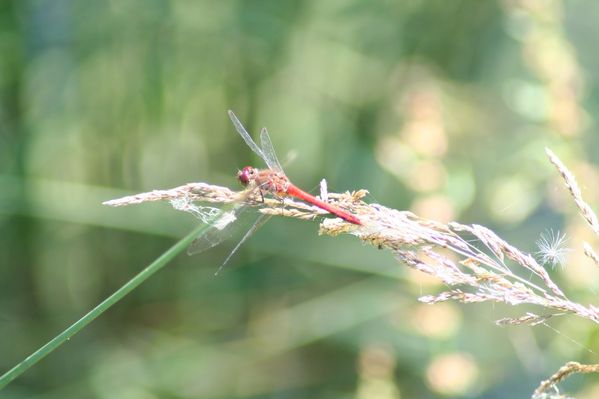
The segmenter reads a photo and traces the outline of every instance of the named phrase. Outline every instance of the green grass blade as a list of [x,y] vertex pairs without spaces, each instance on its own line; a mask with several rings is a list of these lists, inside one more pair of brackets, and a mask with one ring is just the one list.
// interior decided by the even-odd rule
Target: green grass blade
[[65,330],[0,377],[0,389],[2,389],[12,381],[68,340],[92,321],[103,313],[151,276],[162,268],[181,252],[197,237],[205,233],[212,226],[209,224],[205,224],[200,226],[175,244],[148,266],[97,306]]

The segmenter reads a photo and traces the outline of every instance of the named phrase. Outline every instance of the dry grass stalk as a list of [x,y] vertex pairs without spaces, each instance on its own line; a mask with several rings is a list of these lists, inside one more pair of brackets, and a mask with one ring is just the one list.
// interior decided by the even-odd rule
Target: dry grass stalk
[[[363,221],[363,226],[354,225],[337,218],[326,218],[321,222],[320,234],[334,235],[348,233],[381,249],[388,249],[396,255],[397,259],[408,266],[438,277],[451,289],[436,295],[426,296],[419,299],[427,304],[450,300],[457,300],[465,303],[490,301],[506,303],[512,305],[531,304],[561,312],[572,313],[599,323],[599,309],[591,305],[586,306],[572,302],[553,281],[545,269],[530,255],[507,243],[490,230],[480,225],[465,225],[454,222],[446,224],[420,218],[411,212],[394,210],[378,204],[369,204],[362,201],[367,192],[363,190],[353,193],[337,194],[329,193],[329,201],[351,211]],[[226,204],[242,199],[263,213],[302,219],[315,219],[327,213],[317,208],[301,202],[285,199],[283,207],[280,199],[265,198],[263,202],[259,193],[250,194],[232,191],[227,188],[203,183],[192,183],[169,190],[157,190],[105,202],[114,207],[153,201],[168,200],[179,210],[192,212],[198,202]],[[537,276],[534,283],[529,275]]]
[[[359,202],[352,205],[352,209],[365,222],[365,226],[356,228],[336,219],[327,219],[321,225],[321,233],[332,235],[348,232],[378,247],[390,249],[402,263],[441,279],[450,289],[439,294],[419,298],[427,304],[450,300],[456,300],[464,303],[489,301],[506,303],[512,305],[533,304],[562,313],[573,313],[599,323],[599,309],[592,306],[586,306],[570,301],[553,281],[545,269],[530,255],[507,243],[490,230],[480,225],[466,225],[455,223],[444,224],[419,218],[410,212],[393,210],[379,205]],[[532,274],[537,277],[536,282],[527,277]],[[517,323],[519,319],[512,319],[511,323]]]
[[[533,304],[556,313],[539,316],[529,312],[521,317],[498,320],[499,325],[514,324],[536,325],[544,323],[551,316],[571,313],[599,324],[599,307],[575,303],[569,299],[532,255],[524,252],[506,242],[489,229],[480,225],[465,225],[455,222],[446,224],[420,218],[409,211],[401,211],[362,201],[367,192],[362,190],[353,193],[328,194],[328,201],[353,212],[364,224],[360,226],[348,223],[338,218],[325,218],[320,224],[320,233],[329,235],[350,234],[378,248],[391,250],[398,260],[408,266],[441,279],[450,289],[435,295],[422,296],[420,301],[427,303],[455,300],[465,303],[486,302],[502,302],[510,305]],[[107,205],[118,206],[137,204],[148,201],[168,200],[177,209],[194,213],[197,208],[196,202],[227,204],[241,199],[263,213],[288,217],[313,220],[327,213],[320,209],[298,201],[263,198],[259,193],[235,192],[226,188],[202,183],[191,183],[171,190],[157,190],[106,202]],[[553,153],[547,149],[547,154],[562,176],[581,213],[594,232],[599,235],[599,223],[595,214],[582,198],[581,191],[573,175]],[[583,366],[576,363],[568,363],[556,375],[543,383],[541,388],[558,382],[572,373],[597,371],[597,366]],[[584,252],[596,262],[598,258],[589,245]]]
[[[595,213],[582,197],[582,192],[573,174],[552,151],[547,148],[545,149],[550,161],[557,169],[561,175],[567,188],[572,196],[578,208],[580,213],[594,233],[599,236],[599,222]],[[568,362],[563,366],[552,376],[548,379],[542,382],[533,395],[533,399],[540,399],[558,397],[557,395],[547,394],[548,390],[552,389],[558,393],[557,384],[572,374],[581,373],[595,373],[599,372],[599,364],[593,365],[585,365],[575,362]],[[584,254],[589,258],[597,265],[599,265],[599,257],[590,244],[584,241],[583,246]]]
[[586,242],[584,242],[583,245],[584,254],[589,258],[595,263],[595,265],[599,266],[599,257],[597,254],[590,245]]
[[572,374],[585,373],[595,373],[599,372],[599,365],[586,365],[575,362],[568,362],[563,366],[554,374],[548,379],[543,381],[534,392],[532,398],[537,399],[553,397],[556,396],[548,396],[547,392],[551,389],[555,389],[556,385]]
[[189,183],[189,184],[166,190],[154,190],[150,192],[142,193],[124,197],[112,200],[106,201],[102,204],[111,206],[118,207],[156,201],[170,201],[180,199],[186,199],[192,202],[196,201],[212,203],[229,203],[239,199],[239,193],[231,190],[225,187],[211,185],[204,183]]
[[599,236],[599,221],[592,209],[583,199],[581,190],[572,172],[567,169],[561,161],[550,149],[546,148],[546,153],[548,156],[551,163],[555,166],[562,176],[565,184],[572,196],[581,214],[595,233]]
[[497,320],[496,324],[500,326],[511,325],[524,325],[535,326],[540,324],[544,324],[547,320],[555,316],[560,316],[564,314],[555,314],[537,315],[528,311],[526,315],[519,318],[506,318]]

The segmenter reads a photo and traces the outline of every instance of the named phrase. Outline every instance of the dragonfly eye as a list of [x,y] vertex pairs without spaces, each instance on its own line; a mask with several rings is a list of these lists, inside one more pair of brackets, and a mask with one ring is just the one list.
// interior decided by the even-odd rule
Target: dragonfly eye
[[247,186],[249,183],[251,179],[251,175],[253,174],[253,168],[249,166],[245,166],[242,170],[238,172],[237,177],[243,186]]

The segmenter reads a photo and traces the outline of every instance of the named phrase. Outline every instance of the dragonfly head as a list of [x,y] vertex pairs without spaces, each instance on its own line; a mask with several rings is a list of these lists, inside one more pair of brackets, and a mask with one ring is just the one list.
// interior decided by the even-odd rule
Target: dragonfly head
[[242,170],[238,172],[237,177],[240,182],[243,186],[246,186],[253,180],[255,172],[255,169],[249,166],[245,166]]

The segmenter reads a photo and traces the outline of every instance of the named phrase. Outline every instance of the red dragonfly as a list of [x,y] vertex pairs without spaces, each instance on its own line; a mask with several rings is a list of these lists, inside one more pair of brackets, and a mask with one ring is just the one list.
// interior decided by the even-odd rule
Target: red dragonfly
[[[266,128],[261,129],[260,139],[261,147],[256,144],[233,112],[229,110],[228,113],[237,131],[249,147],[264,160],[269,169],[259,169],[249,166],[244,167],[237,175],[239,182],[250,191],[259,190],[261,195],[269,193],[279,198],[283,198],[287,196],[295,198],[311,204],[337,216],[352,224],[363,225],[358,217],[334,205],[328,203],[302,190],[290,182],[283,170],[275,152]],[[235,220],[237,215],[246,208],[241,205],[237,205],[232,212],[227,212],[214,223],[212,229],[195,240],[188,249],[188,254],[193,255],[215,246],[228,236],[229,225]],[[269,219],[270,215],[262,214],[227,257],[219,269],[219,272],[237,250],[247,239],[254,232]]]

